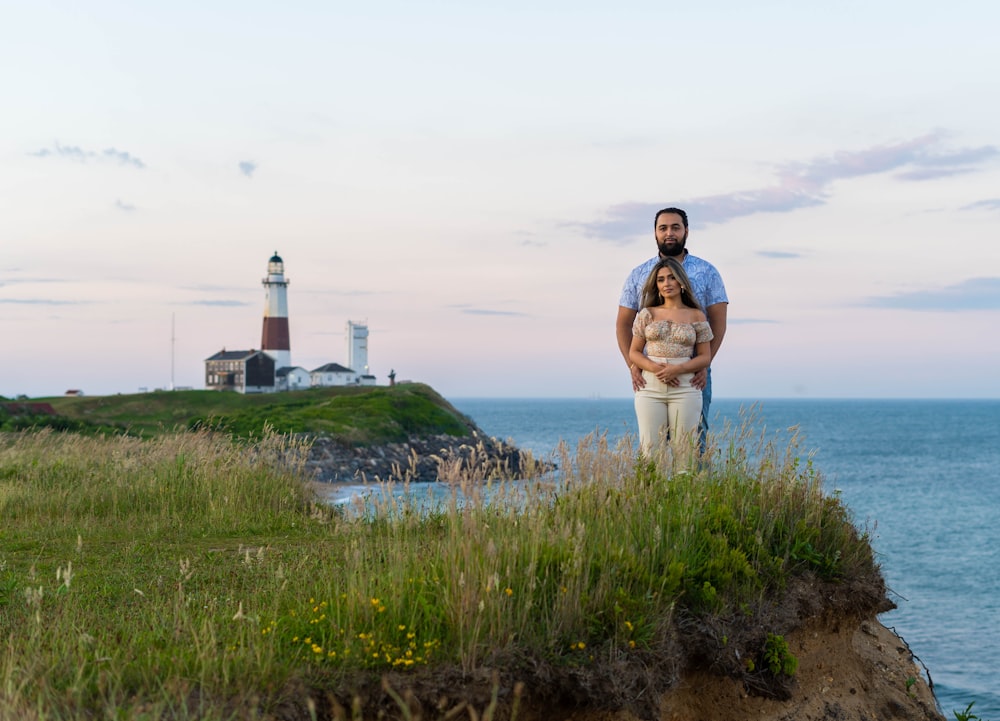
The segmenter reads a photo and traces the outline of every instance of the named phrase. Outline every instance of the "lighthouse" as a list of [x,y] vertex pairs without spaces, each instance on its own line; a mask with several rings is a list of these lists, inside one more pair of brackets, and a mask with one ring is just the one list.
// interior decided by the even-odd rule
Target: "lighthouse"
[[268,262],[268,275],[262,281],[266,294],[262,334],[261,349],[275,360],[275,370],[291,366],[288,313],[287,306],[287,287],[289,281],[285,278],[282,258],[275,252]]

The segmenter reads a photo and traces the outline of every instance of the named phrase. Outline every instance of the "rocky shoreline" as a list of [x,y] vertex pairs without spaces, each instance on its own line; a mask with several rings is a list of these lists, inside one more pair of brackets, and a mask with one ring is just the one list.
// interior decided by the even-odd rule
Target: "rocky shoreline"
[[473,478],[478,479],[519,478],[553,469],[555,464],[536,460],[529,453],[474,430],[470,435],[460,437],[445,435],[412,436],[403,442],[364,446],[346,445],[329,436],[313,437],[306,464],[307,468],[314,474],[314,480],[324,482],[408,481],[418,482],[455,481]]

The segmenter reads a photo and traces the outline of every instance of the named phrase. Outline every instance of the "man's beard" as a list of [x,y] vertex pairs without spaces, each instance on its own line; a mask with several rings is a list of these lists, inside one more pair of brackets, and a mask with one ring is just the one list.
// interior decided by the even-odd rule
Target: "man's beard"
[[663,243],[658,243],[659,254],[663,257],[674,257],[683,255],[686,243],[686,233],[685,236],[680,242],[670,245]]

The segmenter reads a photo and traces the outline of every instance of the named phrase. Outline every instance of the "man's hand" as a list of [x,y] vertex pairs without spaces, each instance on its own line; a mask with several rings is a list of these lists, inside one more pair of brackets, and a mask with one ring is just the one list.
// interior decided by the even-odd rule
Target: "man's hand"
[[642,374],[642,370],[634,364],[630,366],[630,371],[633,391],[637,391],[645,387],[646,383]]
[[707,383],[707,368],[696,371],[691,380],[691,386],[692,386],[700,391],[704,390]]

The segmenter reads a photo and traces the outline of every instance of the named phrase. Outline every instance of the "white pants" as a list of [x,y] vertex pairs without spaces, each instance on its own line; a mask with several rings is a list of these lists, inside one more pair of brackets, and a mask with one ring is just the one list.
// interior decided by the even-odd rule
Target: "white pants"
[[[675,463],[686,460],[692,446],[692,438],[697,432],[700,421],[702,405],[702,392],[690,384],[694,373],[686,373],[678,376],[679,385],[675,387],[662,383],[651,371],[642,371],[646,383],[645,387],[636,392],[634,400],[640,439],[640,449],[645,456],[655,455],[662,450],[668,432]],[[663,358],[650,356],[650,360],[661,363],[671,363],[676,364],[686,362],[688,358]]]

